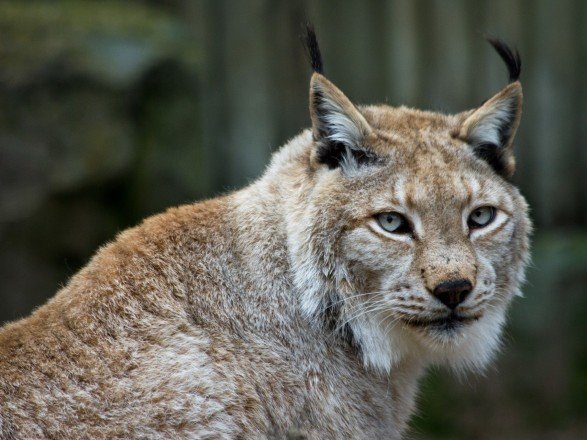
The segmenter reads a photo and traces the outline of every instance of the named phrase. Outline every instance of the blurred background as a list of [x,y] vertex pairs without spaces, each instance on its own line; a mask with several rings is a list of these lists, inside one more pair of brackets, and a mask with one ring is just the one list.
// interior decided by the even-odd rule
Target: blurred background
[[481,36],[486,32],[499,35],[522,53],[525,111],[517,140],[518,169],[515,179],[530,202],[536,227],[526,298],[516,300],[511,312],[502,355],[483,377],[456,377],[442,370],[432,372],[424,382],[409,439],[587,439],[587,139],[587,2],[580,0],[469,0],[269,1],[176,0],[146,1],[0,1],[0,323],[23,316],[47,299],[79,269],[99,247],[123,229],[166,207],[214,196],[246,184],[261,174],[273,150],[308,126],[307,97],[310,70],[300,42],[301,24],[309,17],[315,24],[323,51],[327,76],[355,102],[401,104],[452,113],[476,106],[507,84],[507,73],[503,63]]

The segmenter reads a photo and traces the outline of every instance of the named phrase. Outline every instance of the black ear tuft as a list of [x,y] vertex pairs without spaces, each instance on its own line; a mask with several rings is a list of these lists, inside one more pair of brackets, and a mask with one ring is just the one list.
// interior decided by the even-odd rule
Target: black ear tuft
[[306,28],[305,44],[312,68],[316,72],[322,74],[323,72],[323,65],[322,58],[316,35],[312,24],[308,22],[305,26]]
[[486,35],[485,37],[488,42],[492,45],[506,64],[509,72],[509,78],[510,82],[514,82],[518,80],[520,76],[521,72],[521,59],[518,51],[516,50],[513,51],[507,44],[498,38],[492,36]]

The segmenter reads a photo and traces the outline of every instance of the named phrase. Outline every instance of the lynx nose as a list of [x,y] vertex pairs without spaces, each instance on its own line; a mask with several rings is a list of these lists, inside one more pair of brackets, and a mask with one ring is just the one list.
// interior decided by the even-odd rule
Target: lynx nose
[[451,280],[443,282],[437,285],[432,294],[439,299],[444,304],[452,310],[456,308],[461,303],[462,303],[471,291],[473,287],[470,281],[465,279],[461,279],[457,280]]

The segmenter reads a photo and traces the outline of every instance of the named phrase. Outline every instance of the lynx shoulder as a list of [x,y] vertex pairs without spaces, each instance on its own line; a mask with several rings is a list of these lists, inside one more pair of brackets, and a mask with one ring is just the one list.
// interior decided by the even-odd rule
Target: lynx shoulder
[[418,380],[431,363],[457,369],[482,370],[497,350],[507,307],[523,282],[531,228],[525,200],[509,180],[514,171],[513,141],[523,107],[519,57],[498,40],[490,41],[508,65],[511,83],[479,107],[452,116],[389,105],[357,107],[325,77],[315,34],[308,30],[308,45],[314,71],[310,84],[310,113],[312,125],[276,152],[266,173],[249,187],[224,197],[168,210],[123,233],[103,248],[53,299],[26,318],[0,329],[0,438],[282,438],[294,432],[308,438],[400,438],[413,409]]

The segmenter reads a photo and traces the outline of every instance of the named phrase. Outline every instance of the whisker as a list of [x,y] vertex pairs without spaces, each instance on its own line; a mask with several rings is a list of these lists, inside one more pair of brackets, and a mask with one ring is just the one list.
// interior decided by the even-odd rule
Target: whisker
[[466,308],[462,308],[462,310],[469,313],[474,313],[472,314],[479,312],[483,306],[489,302],[491,298],[487,297],[485,297],[473,306],[471,307]]
[[384,334],[388,333],[397,323],[400,320],[390,312],[384,319],[389,321],[386,325],[385,329],[384,330]]
[[356,298],[368,296],[376,296],[377,294],[386,293],[383,291],[374,291],[372,292],[366,292],[358,294],[351,295],[334,302],[330,304],[330,306],[334,306],[351,300]]
[[365,307],[364,309],[358,310],[358,313],[351,315],[346,317],[345,321],[338,325],[335,329],[335,331],[340,331],[345,326],[352,321],[368,313],[373,313],[379,310],[383,310],[387,308],[387,304],[382,302],[383,301],[378,301]]

